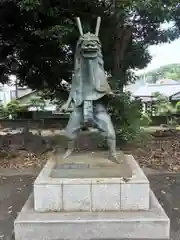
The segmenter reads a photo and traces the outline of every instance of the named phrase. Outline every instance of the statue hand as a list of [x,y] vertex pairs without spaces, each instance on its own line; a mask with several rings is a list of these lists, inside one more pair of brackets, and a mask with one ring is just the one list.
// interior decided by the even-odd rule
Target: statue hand
[[61,106],[59,110],[61,112],[66,112],[68,110],[69,106],[69,104],[67,102]]
[[112,97],[113,99],[115,96],[114,92],[111,91],[111,93],[110,91],[108,95]]

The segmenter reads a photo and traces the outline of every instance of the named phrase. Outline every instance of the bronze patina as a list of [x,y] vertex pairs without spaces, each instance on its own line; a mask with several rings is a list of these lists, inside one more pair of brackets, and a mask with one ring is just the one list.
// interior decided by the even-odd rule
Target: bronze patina
[[89,32],[84,34],[82,29],[81,22],[79,18],[77,18],[77,24],[79,29],[80,35],[76,48],[75,57],[74,70],[74,74],[72,78],[72,82],[71,89],[67,102],[61,107],[60,111],[66,111],[71,103],[73,102],[74,109],[69,119],[69,121],[65,130],[65,133],[69,140],[68,144],[68,148],[64,156],[66,158],[71,155],[74,149],[74,143],[83,125],[92,125],[98,129],[100,134],[104,136],[107,140],[108,145],[109,149],[109,159],[117,163],[116,150],[116,137],[115,132],[110,116],[108,115],[104,101],[104,97],[108,95],[113,95],[112,91],[108,83],[104,68],[104,64],[102,55],[101,50],[101,43],[98,36],[100,27],[101,19],[99,16],[97,19],[96,29],[94,34]]

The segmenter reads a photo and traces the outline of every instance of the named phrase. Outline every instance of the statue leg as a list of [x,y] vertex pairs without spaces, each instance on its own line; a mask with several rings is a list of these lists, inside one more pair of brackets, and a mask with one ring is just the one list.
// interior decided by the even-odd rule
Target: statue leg
[[73,152],[75,147],[75,141],[77,138],[79,132],[81,128],[81,124],[83,119],[82,107],[78,107],[74,109],[74,110],[70,116],[67,126],[65,130],[65,135],[68,139],[68,147],[66,152],[65,153],[64,158],[66,158],[70,156]]
[[99,131],[102,136],[106,137],[109,149],[109,159],[117,163],[118,163],[116,153],[116,136],[115,132],[111,119],[106,110],[103,104],[99,104],[94,103],[94,121]]

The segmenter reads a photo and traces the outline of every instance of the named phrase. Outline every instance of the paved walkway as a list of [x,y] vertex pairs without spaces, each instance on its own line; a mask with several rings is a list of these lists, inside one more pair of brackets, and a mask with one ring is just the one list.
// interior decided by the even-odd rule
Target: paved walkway
[[[10,173],[7,177],[0,176],[0,240],[13,240],[13,224],[14,220],[24,204],[32,190],[32,184],[35,178],[35,175],[29,175],[25,174],[17,175],[10,176]],[[149,181],[150,179],[152,189],[167,213],[171,220],[171,240],[180,240],[180,173],[178,174],[153,174],[149,175]]]
[[20,212],[23,205],[27,199],[32,189],[32,181],[33,183],[35,176],[30,176],[24,175],[22,176],[16,176],[0,177],[0,240],[11,240],[13,235],[13,224],[14,220],[19,212]]
[[159,201],[165,210],[171,221],[171,240],[179,240],[180,238],[180,173],[176,173],[178,174],[171,174],[153,175],[149,176],[149,178],[151,185],[152,189],[157,197]]

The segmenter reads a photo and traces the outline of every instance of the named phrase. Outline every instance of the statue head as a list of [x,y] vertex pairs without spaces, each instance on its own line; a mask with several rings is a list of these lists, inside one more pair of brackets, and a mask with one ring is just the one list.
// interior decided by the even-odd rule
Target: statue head
[[99,35],[99,31],[101,19],[99,16],[97,19],[96,29],[94,34],[89,32],[85,34],[83,34],[82,26],[79,18],[77,18],[77,23],[80,34],[80,37],[78,41],[77,47],[80,51],[81,56],[85,58],[96,58],[101,47],[101,44],[98,35]]
[[[101,44],[99,38],[98,38],[101,19],[102,18],[98,17],[96,27],[95,33],[89,33],[83,34],[81,23],[79,18],[77,18],[77,22],[80,34],[80,36],[76,46],[76,49],[74,61],[74,74],[72,80],[72,86],[71,91],[74,102],[78,107],[82,103],[84,98],[83,85],[87,83],[87,88],[85,93],[86,95],[89,87],[90,90],[93,85],[93,93],[90,100],[96,100],[101,98],[105,95],[111,91],[111,89],[108,83],[106,75],[104,69],[104,64],[102,55],[101,50]],[[91,91],[87,94],[91,94]]]

